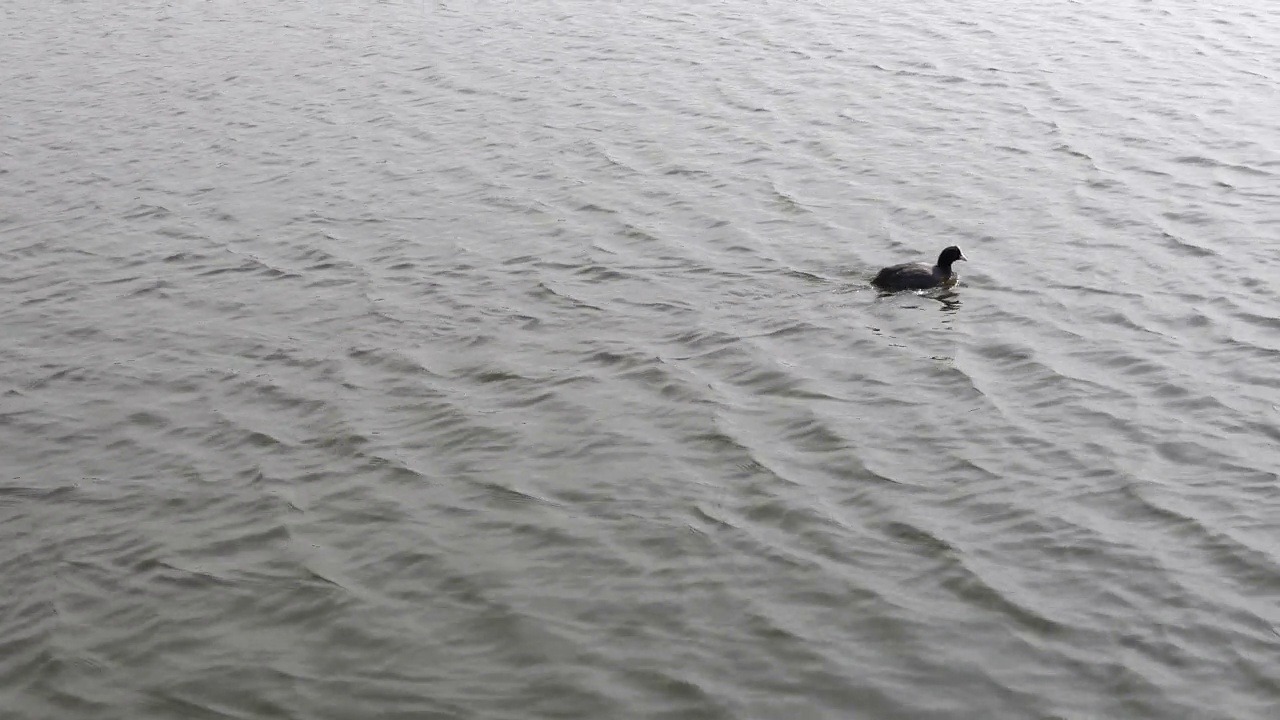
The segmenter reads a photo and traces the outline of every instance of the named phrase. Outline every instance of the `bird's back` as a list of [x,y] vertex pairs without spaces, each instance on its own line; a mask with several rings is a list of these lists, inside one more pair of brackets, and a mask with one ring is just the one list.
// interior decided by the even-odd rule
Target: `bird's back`
[[925,289],[937,286],[946,278],[940,278],[935,268],[920,263],[907,263],[884,268],[875,277],[871,282],[876,286],[887,289]]

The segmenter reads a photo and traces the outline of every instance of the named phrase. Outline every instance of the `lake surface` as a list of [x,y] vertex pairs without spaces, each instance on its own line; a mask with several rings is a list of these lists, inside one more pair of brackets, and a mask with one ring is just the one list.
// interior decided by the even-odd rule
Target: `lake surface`
[[[4,720],[461,718],[1275,720],[1280,697],[1280,19],[1272,0],[1010,1],[433,2],[0,2],[0,706]],[[880,296],[867,281],[883,264],[932,259],[953,242],[969,257],[952,292]]]

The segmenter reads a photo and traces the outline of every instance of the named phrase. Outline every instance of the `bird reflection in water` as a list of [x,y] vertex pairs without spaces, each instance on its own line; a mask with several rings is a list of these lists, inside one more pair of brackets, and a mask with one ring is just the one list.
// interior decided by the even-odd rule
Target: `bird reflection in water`
[[[936,301],[940,304],[939,309],[944,312],[957,312],[961,305],[960,295],[950,289],[943,289],[937,292],[921,292],[915,293],[917,297],[929,299]],[[877,292],[877,299],[882,299],[899,295],[899,293],[885,291]],[[858,289],[856,285],[842,292],[851,292]],[[918,305],[911,305],[907,307],[918,308]]]
[[948,289],[932,297],[940,303],[940,310],[944,312],[954,313],[960,309],[961,303],[959,294]]

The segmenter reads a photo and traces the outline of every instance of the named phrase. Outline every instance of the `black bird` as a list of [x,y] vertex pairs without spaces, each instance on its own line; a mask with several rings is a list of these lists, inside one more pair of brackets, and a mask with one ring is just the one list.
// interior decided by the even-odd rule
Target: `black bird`
[[872,284],[884,290],[889,291],[928,289],[936,287],[950,287],[956,283],[957,276],[952,270],[953,263],[958,260],[967,261],[960,249],[955,246],[949,246],[941,252],[936,265],[931,267],[922,263],[907,263],[884,268],[872,279]]

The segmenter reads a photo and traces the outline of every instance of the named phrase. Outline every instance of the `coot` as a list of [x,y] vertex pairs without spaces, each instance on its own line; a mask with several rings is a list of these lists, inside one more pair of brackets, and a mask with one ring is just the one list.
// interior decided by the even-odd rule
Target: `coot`
[[951,245],[941,252],[936,265],[931,267],[922,263],[907,263],[884,268],[875,277],[871,282],[877,287],[889,291],[927,289],[937,287],[950,287],[955,284],[957,277],[952,270],[953,263],[958,260],[967,260],[959,248]]

